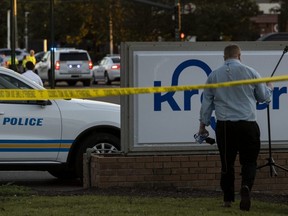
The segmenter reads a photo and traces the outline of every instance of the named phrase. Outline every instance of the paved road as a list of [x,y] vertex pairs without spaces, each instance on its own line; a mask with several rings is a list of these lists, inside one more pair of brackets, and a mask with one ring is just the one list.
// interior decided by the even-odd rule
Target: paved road
[[[56,191],[72,191],[82,189],[81,181],[77,180],[60,180],[54,177],[47,172],[43,171],[0,171],[0,185],[11,184],[26,186],[42,191],[47,191],[51,190]],[[114,96],[109,97],[91,98],[93,100],[97,100],[110,102],[120,104],[120,97]],[[78,83],[75,87],[70,87],[65,83],[60,83],[56,85],[56,89],[67,88],[83,88],[82,84]],[[96,85],[91,86],[91,88],[119,88],[119,83],[109,86],[105,86],[104,84]]]
[[43,171],[0,171],[0,185],[12,184],[15,185],[26,186],[38,191],[42,191],[44,192],[48,191],[61,192],[81,190],[83,188],[81,183],[80,180],[61,180],[54,177],[47,172]]

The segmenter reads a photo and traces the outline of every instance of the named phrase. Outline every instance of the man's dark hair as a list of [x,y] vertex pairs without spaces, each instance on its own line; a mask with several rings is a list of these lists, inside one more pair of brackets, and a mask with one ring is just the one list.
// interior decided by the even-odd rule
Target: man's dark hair
[[25,63],[27,64],[25,65],[27,70],[33,70],[34,69],[34,65],[33,62],[29,61]]
[[241,50],[239,46],[235,44],[231,44],[227,46],[226,46],[224,50],[224,59],[237,58],[241,55]]

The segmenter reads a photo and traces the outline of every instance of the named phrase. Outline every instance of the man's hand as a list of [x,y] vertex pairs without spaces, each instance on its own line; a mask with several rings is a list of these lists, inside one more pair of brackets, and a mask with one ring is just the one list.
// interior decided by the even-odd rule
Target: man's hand
[[205,124],[201,122],[199,128],[198,134],[202,135],[206,134],[210,134],[209,133],[206,129],[205,127],[207,126]]
[[270,82],[267,82],[266,84],[268,88],[270,88],[272,91],[274,89],[274,85]]

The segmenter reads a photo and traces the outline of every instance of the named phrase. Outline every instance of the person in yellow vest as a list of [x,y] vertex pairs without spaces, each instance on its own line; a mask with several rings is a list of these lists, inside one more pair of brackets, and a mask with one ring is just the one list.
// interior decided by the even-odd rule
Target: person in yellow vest
[[26,62],[30,61],[35,65],[36,64],[35,51],[34,50],[30,50],[30,54],[27,56],[26,57]]
[[[6,60],[6,67],[12,69],[14,69],[12,67],[12,63],[11,56],[8,60],[7,62]],[[15,56],[15,63],[16,67],[15,70],[19,70],[17,68],[17,66],[19,62],[17,58]]]
[[21,71],[22,73],[26,71],[26,64],[27,62],[26,57],[28,56],[24,56],[22,60],[22,67]]
[[27,54],[23,59],[22,64],[23,72],[27,71],[26,70],[26,64],[29,60],[30,61],[35,65],[36,64],[35,51],[31,49],[28,56]]

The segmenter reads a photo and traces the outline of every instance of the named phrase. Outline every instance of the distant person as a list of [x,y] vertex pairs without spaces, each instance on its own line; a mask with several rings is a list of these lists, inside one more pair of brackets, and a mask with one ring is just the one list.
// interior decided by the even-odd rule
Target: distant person
[[36,64],[35,51],[31,49],[29,53],[29,55],[27,55],[25,59],[27,63],[29,61],[30,61],[35,65]]
[[25,64],[26,69],[26,73],[25,71],[22,75],[28,78],[41,86],[43,86],[43,83],[40,77],[33,71],[34,69],[34,65],[31,61],[27,61],[26,66]]
[[22,68],[21,73],[24,73],[26,70],[26,62],[27,64],[26,56],[24,56],[22,60]]
[[34,50],[30,50],[29,55],[24,56],[22,62],[22,73],[23,73],[27,70],[26,68],[26,64],[29,60],[30,61],[34,64],[34,67],[36,63],[35,52]]
[[12,59],[10,56],[6,62],[6,67],[15,71],[18,72],[18,70],[17,66],[19,63],[18,59],[15,57],[15,69],[12,64]]
[[35,51],[31,49],[29,53],[29,55],[24,56],[22,62],[22,72],[25,72],[27,70],[26,68],[26,64],[29,60],[30,61],[34,64],[35,67],[36,64]]

